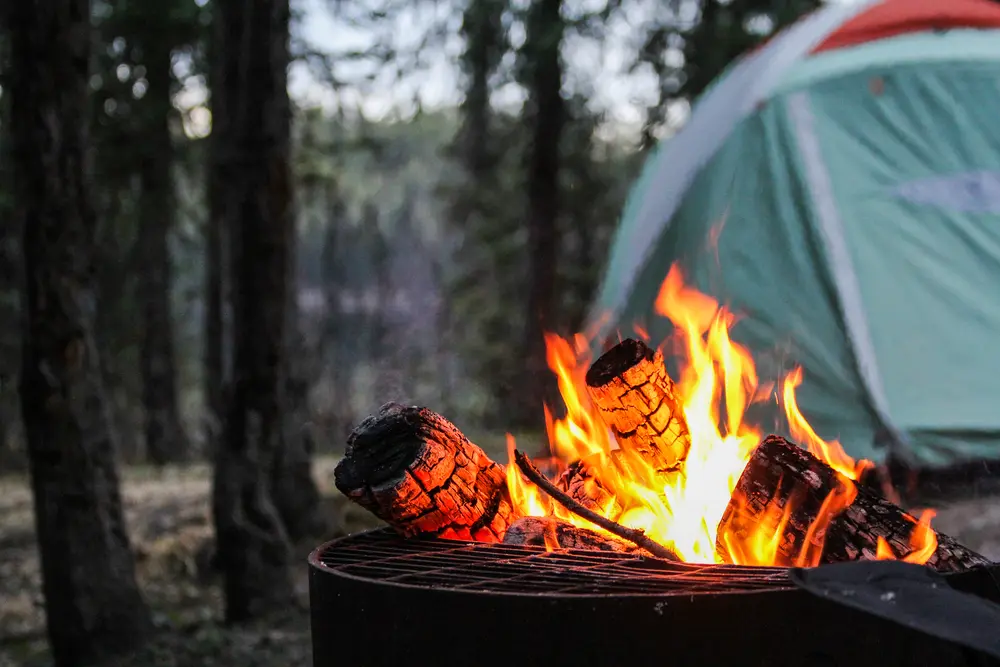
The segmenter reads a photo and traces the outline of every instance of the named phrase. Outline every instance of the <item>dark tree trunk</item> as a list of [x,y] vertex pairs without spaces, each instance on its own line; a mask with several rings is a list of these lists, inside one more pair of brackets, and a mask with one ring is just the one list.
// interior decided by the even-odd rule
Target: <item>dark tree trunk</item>
[[[0,96],[0,321],[12,323],[18,321],[20,309],[21,275],[21,231],[17,228],[10,199],[12,188],[13,167],[11,163],[9,115],[9,95]],[[23,468],[26,462],[20,452],[11,447],[20,422],[17,392],[18,367],[20,363],[21,332],[18,326],[9,326],[0,331],[0,469]],[[5,24],[0,20],[0,72],[9,71],[9,40]]]
[[537,0],[528,11],[527,38],[523,53],[529,91],[529,105],[533,139],[530,150],[527,174],[529,253],[530,276],[525,333],[525,375],[518,394],[522,402],[520,415],[525,425],[541,424],[542,404],[550,395],[549,388],[554,385],[547,366],[544,332],[551,327],[556,273],[557,237],[557,220],[559,213],[560,140],[565,121],[565,106],[561,93],[562,71],[561,50],[564,28],[561,12],[562,0]]
[[[206,438],[210,451],[214,451],[214,444],[218,439],[224,414],[223,387],[225,383],[224,346],[225,335],[223,314],[225,265],[224,258],[225,237],[224,224],[225,219],[216,200],[222,198],[214,191],[220,187],[215,183],[217,171],[214,167],[208,179],[210,193],[209,218],[205,227],[206,248],[205,297],[204,346],[204,388],[206,413]],[[215,132],[213,128],[213,144]]]
[[[520,329],[520,317],[509,318],[511,310],[501,305],[478,314],[458,317],[462,300],[476,299],[475,292],[482,285],[491,285],[491,300],[503,304],[511,301],[512,283],[526,283],[521,277],[511,278],[503,265],[509,252],[502,250],[521,222],[512,216],[498,214],[498,208],[510,202],[497,203],[503,197],[498,179],[499,149],[490,99],[493,88],[491,81],[509,47],[502,20],[510,4],[508,0],[469,0],[464,8],[461,32],[466,46],[459,63],[464,77],[464,99],[460,107],[461,125],[452,145],[452,153],[464,174],[450,189],[448,216],[457,234],[454,260],[443,285],[452,294],[443,309],[441,342],[456,349],[455,363],[462,362],[467,371],[483,388],[491,400],[483,416],[488,421],[503,420],[505,426],[511,426],[506,418],[499,417],[512,405],[507,402],[511,382],[518,380],[521,369],[506,366],[496,351],[502,347],[497,342],[510,339],[510,334]],[[479,252],[458,251],[459,246],[481,247]]]
[[313,442],[309,428],[308,395],[311,382],[310,365],[313,361],[301,330],[297,300],[296,239],[294,225],[288,225],[288,288],[286,312],[285,387],[286,393],[284,446],[279,453],[272,474],[274,499],[279,513],[291,539],[297,541],[309,536],[318,536],[325,532],[326,522],[321,512],[320,493],[312,474]]
[[115,445],[104,396],[92,332],[94,303],[92,249],[95,220],[85,178],[90,3],[86,0],[52,0],[48,2],[20,2],[9,5],[12,41],[12,135],[14,140],[16,213],[22,226],[26,285],[21,387],[22,414],[27,436],[48,630],[56,665],[77,665],[95,662],[102,654],[123,651],[145,641],[152,629],[150,615],[136,585],[134,565],[124,522],[115,459]]
[[145,134],[139,174],[141,187],[139,244],[142,262],[138,285],[143,324],[140,363],[143,391],[144,426],[147,455],[152,462],[159,465],[185,458],[188,443],[181,423],[178,405],[173,327],[171,312],[171,263],[168,242],[176,205],[171,172],[174,152],[170,128],[170,118],[173,110],[171,98],[171,48],[164,38],[152,34],[143,46],[149,86],[143,101]]
[[[213,200],[209,207],[210,213],[205,232],[206,242],[204,348],[204,387],[206,415],[206,442],[212,452],[220,434],[224,411],[223,389],[225,381],[224,346],[225,335],[223,312],[224,302],[224,278],[225,274],[224,249],[225,244],[224,219]],[[217,178],[213,175],[208,178],[210,191],[219,187],[211,182]],[[209,200],[219,199],[219,195],[212,193]]]
[[209,45],[210,60],[208,76],[212,114],[212,131],[208,140],[209,162],[207,178],[208,217],[205,228],[206,254],[204,344],[204,388],[206,412],[206,440],[210,451],[215,451],[214,444],[218,441],[225,412],[224,400],[225,370],[224,344],[225,339],[224,314],[226,274],[225,250],[226,230],[224,175],[225,166],[224,151],[227,144],[228,119],[226,86],[232,87],[233,82],[225,79],[225,54],[221,53],[223,39],[219,38],[220,26],[213,26],[214,33]]
[[[275,464],[272,475],[274,500],[290,538],[297,541],[310,536],[319,536],[325,531],[327,524],[321,510],[321,495],[312,473],[312,459],[314,452],[314,443],[309,426],[309,417],[307,407],[308,382],[303,365],[308,362],[303,359],[301,364],[296,361],[290,361],[286,392],[287,404],[285,422],[284,446]],[[289,353],[301,352],[301,346],[294,341],[289,344]]]
[[463,64],[468,78],[463,105],[463,122],[458,146],[463,163],[474,186],[486,187],[491,177],[495,162],[490,129],[492,114],[490,103],[490,78],[498,66],[504,52],[502,16],[506,3],[495,0],[472,0],[467,6],[463,19],[462,31],[467,41]]
[[285,342],[289,240],[292,217],[289,152],[290,140],[290,106],[287,91],[289,0],[216,0],[216,34],[222,37],[221,55],[224,61],[220,90],[229,126],[215,178],[224,178],[226,228],[230,238],[234,351],[232,384],[228,392],[224,438],[217,451],[213,496],[213,514],[217,532],[219,564],[223,567],[227,620],[244,621],[290,603],[293,592],[289,571],[290,551],[287,533],[271,497],[272,470],[283,448]]

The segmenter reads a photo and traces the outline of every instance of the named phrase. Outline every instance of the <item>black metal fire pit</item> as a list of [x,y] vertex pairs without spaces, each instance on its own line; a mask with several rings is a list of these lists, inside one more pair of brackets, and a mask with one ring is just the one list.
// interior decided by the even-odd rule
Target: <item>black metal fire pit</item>
[[[794,586],[785,569],[671,563],[655,559],[605,552],[554,552],[528,547],[428,539],[403,539],[386,529],[339,539],[317,548],[309,557],[314,667],[447,666],[555,667],[572,664],[615,667],[714,667],[719,666],[764,667],[840,665],[859,667],[993,665],[987,658],[970,650],[816,596]],[[953,588],[996,598],[995,572],[982,568],[948,577]]]

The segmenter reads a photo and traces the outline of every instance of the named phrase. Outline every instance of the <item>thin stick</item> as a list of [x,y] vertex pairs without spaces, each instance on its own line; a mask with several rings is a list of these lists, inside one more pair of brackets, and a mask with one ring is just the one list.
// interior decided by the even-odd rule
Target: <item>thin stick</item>
[[557,488],[554,484],[538,471],[527,456],[518,450],[514,450],[514,456],[516,464],[522,473],[532,482],[542,489],[557,502],[569,511],[615,535],[638,546],[658,557],[676,562],[680,559],[669,549],[647,537],[642,530],[627,528],[594,512],[577,502]]

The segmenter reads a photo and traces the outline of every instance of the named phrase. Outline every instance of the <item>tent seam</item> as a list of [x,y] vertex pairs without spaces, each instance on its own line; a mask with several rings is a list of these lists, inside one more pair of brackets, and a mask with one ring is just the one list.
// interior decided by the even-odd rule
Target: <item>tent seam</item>
[[808,93],[800,91],[787,96],[786,106],[801,157],[804,163],[807,188],[819,225],[845,325],[849,344],[862,382],[866,389],[876,416],[891,436],[890,451],[894,451],[897,444],[909,449],[909,438],[894,425],[890,417],[887,398],[878,366],[876,352],[871,337],[858,279],[848,249],[841,218],[833,195],[831,178],[823,162],[822,152],[815,130],[815,124]]

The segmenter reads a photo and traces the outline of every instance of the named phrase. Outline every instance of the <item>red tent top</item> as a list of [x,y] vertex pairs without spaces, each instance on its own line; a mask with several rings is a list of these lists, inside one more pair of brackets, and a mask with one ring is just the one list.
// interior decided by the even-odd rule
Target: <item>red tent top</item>
[[876,40],[912,32],[952,28],[1000,28],[1000,4],[989,0],[886,0],[872,6],[848,20],[813,49],[812,53],[853,46]]

